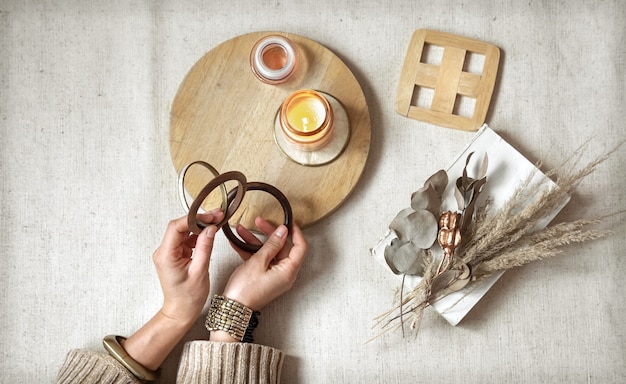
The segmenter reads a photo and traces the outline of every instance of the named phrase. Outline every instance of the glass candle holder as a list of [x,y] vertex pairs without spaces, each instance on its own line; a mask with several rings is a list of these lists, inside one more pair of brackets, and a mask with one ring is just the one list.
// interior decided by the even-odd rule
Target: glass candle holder
[[349,142],[350,132],[350,125],[348,115],[342,103],[331,95],[324,92],[307,89],[303,89],[290,94],[282,103],[276,115],[274,123],[274,137],[276,145],[286,157],[301,165],[318,166],[326,164],[337,158],[343,151]]
[[295,44],[286,37],[278,35],[269,35],[259,40],[254,46],[251,51],[250,58],[250,63],[252,71],[257,78],[263,82],[269,84],[278,84],[287,81],[294,72],[297,64],[297,52]]
[[314,151],[319,149],[328,143],[332,136],[334,119],[333,110],[327,98],[319,92],[312,90],[299,90],[287,97],[281,106],[279,113],[280,125],[285,138],[299,149],[305,151]]

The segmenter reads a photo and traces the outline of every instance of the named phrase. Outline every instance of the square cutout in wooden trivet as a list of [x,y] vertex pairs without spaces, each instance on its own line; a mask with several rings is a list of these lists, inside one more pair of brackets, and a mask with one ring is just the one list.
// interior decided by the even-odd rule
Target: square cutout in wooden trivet
[[498,47],[476,40],[445,33],[422,29],[414,32],[405,59],[400,78],[396,102],[396,111],[401,115],[436,125],[468,131],[477,131],[484,123],[495,84],[500,55]]

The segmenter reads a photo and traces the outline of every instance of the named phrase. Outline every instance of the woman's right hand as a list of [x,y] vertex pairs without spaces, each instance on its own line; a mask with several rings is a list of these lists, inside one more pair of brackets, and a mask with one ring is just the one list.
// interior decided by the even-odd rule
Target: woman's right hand
[[[290,289],[293,285],[304,260],[308,246],[300,228],[294,224],[292,232],[292,244],[288,243],[286,226],[281,225],[276,228],[260,217],[255,220],[257,228],[267,236],[267,240],[260,250],[253,254],[242,251],[235,248],[244,261],[232,274],[225,288],[223,295],[228,298],[238,302],[254,310],[259,310]],[[239,224],[236,229],[239,235],[245,242],[260,244],[259,240],[249,231]]]

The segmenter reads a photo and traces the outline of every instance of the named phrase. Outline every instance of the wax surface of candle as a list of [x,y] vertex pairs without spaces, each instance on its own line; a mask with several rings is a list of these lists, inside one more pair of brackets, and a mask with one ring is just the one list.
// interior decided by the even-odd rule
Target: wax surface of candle
[[291,126],[295,129],[301,132],[312,132],[319,128],[325,118],[326,113],[323,105],[320,101],[313,97],[305,95],[292,101],[287,112],[287,118]]

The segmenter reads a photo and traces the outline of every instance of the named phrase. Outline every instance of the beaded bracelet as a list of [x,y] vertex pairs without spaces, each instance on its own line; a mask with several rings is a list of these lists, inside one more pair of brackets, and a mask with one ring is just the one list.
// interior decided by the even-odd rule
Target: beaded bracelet
[[255,311],[233,300],[217,295],[213,297],[206,319],[205,326],[208,331],[222,330],[238,341],[249,342],[253,342],[252,332],[258,324],[257,316],[259,312]]
[[155,381],[158,377],[161,370],[154,371],[148,370],[129,356],[121,344],[126,338],[114,335],[108,335],[103,340],[103,344],[108,353],[127,369],[138,379],[144,381]]

